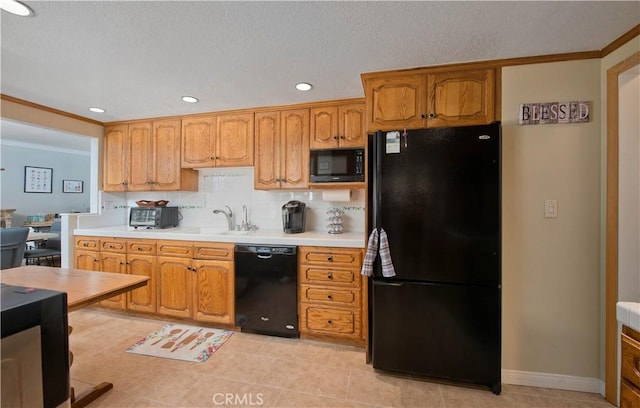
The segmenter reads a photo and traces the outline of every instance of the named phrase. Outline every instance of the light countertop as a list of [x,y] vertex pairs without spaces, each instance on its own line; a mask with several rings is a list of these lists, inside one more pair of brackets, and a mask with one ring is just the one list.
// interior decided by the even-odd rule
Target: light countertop
[[136,229],[126,226],[111,226],[107,227],[83,228],[74,230],[74,235],[150,239],[183,240],[193,241],[224,242],[251,244],[276,245],[317,246],[359,248],[365,248],[365,232],[353,233],[331,234],[324,232],[309,232],[294,234],[289,234],[276,230],[259,230],[255,232],[228,232],[224,230],[202,227],[181,227],[162,229]]
[[621,323],[637,331],[640,331],[640,303],[634,302],[617,302],[617,320]]

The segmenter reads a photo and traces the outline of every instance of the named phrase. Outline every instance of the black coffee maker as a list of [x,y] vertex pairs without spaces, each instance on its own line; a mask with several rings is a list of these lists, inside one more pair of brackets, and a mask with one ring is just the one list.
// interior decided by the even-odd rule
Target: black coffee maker
[[301,233],[305,232],[306,208],[306,204],[299,201],[293,200],[286,203],[282,206],[283,230],[286,233]]

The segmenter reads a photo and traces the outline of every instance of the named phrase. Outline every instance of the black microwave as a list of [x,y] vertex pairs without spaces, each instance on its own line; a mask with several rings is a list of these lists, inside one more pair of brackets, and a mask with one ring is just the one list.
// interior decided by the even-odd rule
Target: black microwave
[[352,148],[348,149],[337,149],[315,150],[310,150],[310,182],[314,183],[333,182],[362,182],[365,180],[364,161],[364,149],[358,148]]

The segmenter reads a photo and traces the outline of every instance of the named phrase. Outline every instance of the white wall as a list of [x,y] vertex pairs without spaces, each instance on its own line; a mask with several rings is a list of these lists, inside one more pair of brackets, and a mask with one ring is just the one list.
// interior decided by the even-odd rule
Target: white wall
[[[600,182],[600,60],[583,60],[576,61],[508,67],[502,69],[503,170],[503,369],[521,372],[552,374],[574,377],[592,389],[599,384],[600,328]],[[591,122],[578,124],[553,124],[518,126],[517,121],[518,106],[524,102],[592,101]],[[544,203],[546,199],[558,199],[558,218],[544,218]]]
[[619,195],[618,212],[619,216],[618,231],[618,301],[640,302],[640,135],[640,77],[639,68],[637,67],[630,72],[624,73],[619,76]]
[[227,223],[224,216],[213,214],[214,209],[223,208],[228,205],[234,213],[235,223],[240,224],[242,220],[242,205],[248,206],[248,218],[262,230],[282,230],[281,206],[290,200],[298,200],[306,203],[307,209],[306,231],[326,232],[326,212],[329,207],[338,207],[345,211],[344,222],[345,232],[365,232],[365,197],[364,190],[354,190],[350,202],[332,202],[323,200],[321,191],[270,191],[254,190],[254,167],[242,167],[240,168],[215,168],[199,170],[199,192],[151,192],[129,193],[102,193],[101,212],[108,222],[124,225],[128,222],[128,208],[136,206],[135,200],[169,200],[169,206],[178,206],[183,217],[180,226],[197,226],[226,229]]
[[[4,209],[17,209],[13,216],[13,226],[21,226],[28,216],[43,213],[64,213],[74,211],[88,211],[90,198],[90,158],[89,154],[69,151],[27,147],[11,144],[4,140],[0,146],[0,164],[5,170],[0,173],[0,206]],[[24,178],[25,166],[45,167],[53,169],[52,186],[52,193],[24,193]],[[62,180],[79,180],[84,182],[83,193],[62,193]]]

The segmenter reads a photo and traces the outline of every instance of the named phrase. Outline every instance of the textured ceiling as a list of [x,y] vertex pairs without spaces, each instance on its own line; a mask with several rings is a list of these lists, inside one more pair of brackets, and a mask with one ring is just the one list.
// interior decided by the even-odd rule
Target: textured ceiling
[[[228,2],[83,1],[23,1],[35,11],[35,17],[21,18],[1,12],[1,92],[5,94],[104,122],[131,119],[356,97],[364,96],[359,74],[366,72],[470,61],[599,50],[640,22],[640,2],[594,2],[590,1],[548,2]],[[315,88],[306,94],[296,91],[293,84],[300,81],[311,82]],[[179,99],[185,94],[200,98],[200,104],[186,104]],[[100,106],[108,111],[104,114],[93,114],[86,109],[90,106]]]

